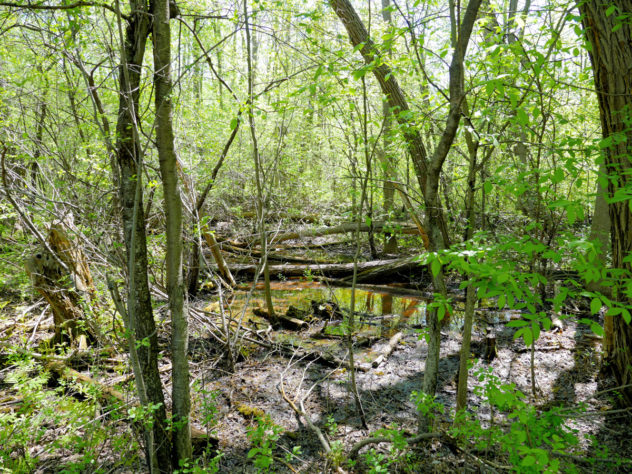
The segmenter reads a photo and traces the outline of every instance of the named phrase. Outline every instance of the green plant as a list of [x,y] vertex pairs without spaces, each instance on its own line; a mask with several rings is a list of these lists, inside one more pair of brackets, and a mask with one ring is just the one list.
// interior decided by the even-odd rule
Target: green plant
[[[409,445],[404,432],[396,427],[384,428],[376,431],[375,435],[379,437],[385,437],[391,440],[388,453],[381,453],[374,449],[368,450],[364,455],[364,460],[369,468],[369,473],[374,474],[386,473],[394,471],[406,471],[411,468],[410,463],[412,459],[408,450]],[[436,410],[436,406],[433,407],[428,407]]]
[[216,402],[217,398],[220,394],[220,390],[207,390],[203,388],[199,388],[199,391],[202,395],[201,405],[202,423],[206,428],[208,434],[212,433],[218,422],[218,416],[219,410]]
[[180,461],[180,468],[175,470],[173,474],[214,474],[220,472],[220,467],[219,463],[225,454],[219,451],[212,452],[214,451],[209,447],[205,451],[203,456],[198,458],[193,461],[190,460]]
[[475,388],[475,393],[487,400],[491,407],[506,417],[507,423],[493,423],[488,427],[483,429],[477,420],[461,418],[454,426],[452,433],[456,438],[466,440],[478,449],[488,449],[492,445],[496,451],[505,453],[514,470],[519,473],[546,472],[577,472],[576,467],[564,456],[580,443],[576,431],[567,427],[565,418],[561,416],[559,407],[541,411],[531,404],[525,401],[525,396],[512,384],[504,384],[488,369],[482,368],[475,374],[483,385]]
[[338,428],[338,426],[333,415],[327,415],[327,419],[325,423],[325,427],[327,434],[331,437],[335,436],[337,432]]
[[[122,422],[127,415],[124,409],[114,405],[107,408],[107,419],[98,414],[105,408],[98,402],[99,396],[95,387],[86,388],[83,384],[62,379],[55,381],[38,361],[22,355],[11,355],[9,361],[9,370],[5,379],[16,393],[16,399],[20,401],[14,412],[0,414],[0,465],[12,472],[23,473],[36,471],[40,455],[47,453],[63,453],[65,461],[59,467],[60,472],[95,472],[100,470],[100,454],[106,444],[110,445],[113,453],[119,457],[117,467],[128,468],[138,463],[138,457],[134,454],[138,449],[138,445]],[[81,394],[80,399],[75,398],[77,394]]]
[[344,451],[344,446],[341,440],[335,440],[330,443],[330,451],[327,455],[328,461],[336,468],[340,466],[345,462],[346,458]]
[[412,391],[411,396],[411,400],[415,403],[417,411],[424,417],[433,421],[436,419],[437,413],[444,414],[444,406],[439,402],[438,402],[432,397],[423,392]]
[[369,468],[368,472],[371,474],[381,474],[389,472],[388,467],[390,461],[387,455],[376,451],[375,448],[372,448],[365,453],[364,458],[366,463]]
[[281,427],[273,423],[271,419],[268,415],[256,416],[256,424],[248,430],[248,437],[253,446],[249,451],[247,455],[248,459],[253,459],[254,464],[258,471],[263,472],[269,472],[274,461],[273,451],[282,431]]

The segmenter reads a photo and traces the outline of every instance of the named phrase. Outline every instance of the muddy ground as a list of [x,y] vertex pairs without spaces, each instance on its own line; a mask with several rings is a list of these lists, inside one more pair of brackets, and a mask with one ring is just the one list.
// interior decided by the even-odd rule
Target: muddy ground
[[[357,372],[356,379],[368,427],[363,427],[349,386],[350,372],[346,368],[303,357],[306,353],[288,351],[288,343],[311,350],[327,350],[341,360],[348,356],[343,340],[332,337],[313,339],[325,323],[317,318],[303,331],[272,330],[266,321],[245,315],[240,328],[252,330],[246,338],[259,341],[258,345],[242,338],[235,354],[236,362],[232,373],[223,347],[214,337],[222,327],[216,292],[209,293],[190,303],[200,311],[191,320],[190,349],[194,427],[211,431],[221,452],[220,473],[256,472],[248,453],[252,446],[247,433],[256,425],[255,416],[266,415],[283,430],[274,450],[274,472],[330,472],[332,466],[315,434],[281,396],[280,387],[294,403],[303,400],[303,408],[331,442],[340,442],[346,452],[359,441],[384,428],[399,428],[411,436],[417,431],[417,412],[410,395],[422,386],[427,347],[423,336],[425,299],[410,295],[428,293],[421,280],[408,287],[395,286],[390,290],[402,300],[392,306],[399,317],[377,313],[368,292],[358,298],[364,306],[356,307],[363,322],[360,333],[367,345],[356,348],[356,363],[367,367],[396,330],[404,334],[392,353],[379,367]],[[476,392],[483,384],[475,375],[488,368],[501,384],[512,383],[525,395],[525,400],[544,411],[554,406],[566,407],[566,425],[580,434],[581,445],[565,458],[574,462],[580,472],[632,472],[631,412],[618,409],[613,378],[601,375],[601,342],[587,326],[573,322],[589,312],[571,308],[561,328],[542,332],[533,352],[536,394],[532,393],[531,352],[505,323],[520,314],[498,313],[490,309],[478,311],[473,337],[468,401],[470,414],[484,427],[501,423],[509,430],[512,421],[495,411]],[[389,472],[499,472],[511,470],[507,457],[490,444],[487,449],[465,452],[440,439],[413,446],[411,460],[390,465]],[[447,408],[436,422],[435,431],[445,432],[450,428],[455,404],[457,367],[461,340],[458,310],[443,331],[437,400]],[[22,332],[14,331],[6,343],[34,347],[51,336],[52,322],[40,303],[34,310],[36,323],[25,324]],[[159,302],[157,312],[164,390],[170,409],[169,340],[170,329],[164,302]],[[314,296],[304,294],[309,275],[299,281],[280,281],[274,284],[287,291],[275,299],[275,305],[282,313],[299,300],[308,308]],[[606,462],[590,463],[585,459],[607,447],[607,458],[627,458],[628,463],[619,466]],[[109,386],[120,379],[86,366],[77,369]],[[206,425],[201,421],[204,404],[215,406],[214,424]],[[40,472],[54,472],[64,459],[49,459],[41,464]],[[225,306],[240,321],[243,303]],[[250,307],[264,305],[257,289],[250,300]],[[496,349],[492,360],[485,359],[493,335]],[[285,462],[284,455],[300,445],[301,453]],[[334,292],[324,285],[321,300],[330,301]],[[452,282],[452,296],[462,301],[457,282]],[[371,446],[386,454],[389,444]],[[415,305],[420,312],[400,317]],[[116,386],[133,396],[132,386]],[[363,467],[359,463],[354,469],[362,473]],[[398,324],[384,326],[387,320]],[[12,327],[8,318],[5,329]],[[291,303],[289,293],[296,295]]]
[[[410,393],[421,388],[427,347],[419,329],[408,326],[401,327],[404,334],[392,355],[378,367],[357,373],[356,378],[369,429],[362,427],[349,386],[349,373],[346,369],[326,367],[317,361],[298,360],[280,352],[249,346],[247,359],[238,363],[234,374],[229,374],[216,344],[204,335],[206,328],[198,322],[194,330],[201,336],[192,342],[193,375],[208,390],[217,392],[218,423],[214,430],[225,456],[221,462],[225,472],[253,472],[252,461],[246,457],[251,446],[246,433],[254,424],[252,413],[265,413],[284,430],[275,453],[280,457],[299,444],[303,453],[289,465],[275,464],[276,472],[326,472],[329,466],[317,438],[294,413],[280,395],[281,383],[290,399],[304,399],[304,407],[316,425],[326,432],[330,441],[340,440],[347,449],[377,430],[396,426],[410,434],[416,433],[416,410]],[[469,410],[484,427],[493,421],[490,406],[474,393],[476,387],[483,385],[473,375],[486,366],[503,383],[514,383],[530,402],[544,409],[557,405],[569,407],[567,425],[579,431],[582,444],[577,453],[594,451],[592,436],[617,456],[632,459],[632,447],[629,442],[629,413],[616,411],[612,392],[599,393],[615,382],[608,378],[599,379],[601,341],[586,327],[566,318],[561,329],[543,332],[535,345],[534,358],[536,395],[532,393],[531,352],[521,339],[514,340],[515,329],[506,326],[506,321],[498,321],[491,326],[496,339],[497,354],[489,363],[483,359],[489,334],[488,324],[479,323],[475,329],[472,352],[476,361],[470,371]],[[411,472],[494,472],[498,466],[508,466],[505,458],[492,452],[471,456],[450,450],[449,446],[435,442],[416,447],[417,462]],[[447,409],[438,422],[438,430],[447,430],[451,425],[456,393],[456,380],[460,343],[459,324],[452,322],[442,334],[441,357],[437,398]],[[577,467],[586,472],[629,472],[630,465],[616,468],[606,462],[592,466],[578,458]],[[365,366],[389,339],[383,337],[367,349],[359,349],[355,361]],[[342,357],[347,353],[339,340],[336,351]],[[509,422],[495,412],[493,423]],[[270,340],[278,340],[278,336],[291,331],[280,331],[270,335]],[[573,414],[580,404],[584,406],[577,418]],[[404,467],[391,465],[391,473]],[[378,447],[386,452],[387,444]]]

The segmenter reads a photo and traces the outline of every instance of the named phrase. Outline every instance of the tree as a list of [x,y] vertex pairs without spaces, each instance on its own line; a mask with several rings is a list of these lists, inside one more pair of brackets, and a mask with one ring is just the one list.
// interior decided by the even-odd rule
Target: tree
[[[140,371],[135,374],[139,398],[144,406],[149,408],[152,419],[151,428],[146,434],[147,459],[151,471],[168,470],[171,464],[169,437],[166,428],[166,411],[157,361],[158,347],[155,322],[153,315],[147,270],[148,262],[142,185],[143,151],[140,142],[138,126],[141,73],[147,41],[152,26],[146,2],[142,0],[130,0],[130,15],[126,21],[119,70],[119,104],[117,126],[116,154],[120,177],[119,188],[119,198],[122,208],[123,225],[128,267],[129,284],[127,297],[129,328],[134,344],[138,344],[138,359]],[[118,18],[120,30],[122,36],[122,18]]]
[[[611,225],[612,266],[624,273],[616,279],[620,282],[613,296],[623,303],[630,304],[629,284],[632,267],[630,256],[632,249],[632,211],[630,207],[629,197],[632,190],[632,84],[632,27],[630,15],[632,11],[632,0],[617,0],[610,2],[588,0],[579,2],[579,6],[594,74],[595,88],[597,93],[603,138],[601,145],[604,154],[608,181],[609,212]],[[632,329],[629,319],[621,316],[614,320],[614,350],[612,361],[615,375],[621,385],[626,404],[632,406]],[[621,279],[624,274],[627,278]]]
[[[448,236],[439,196],[439,181],[443,166],[458,129],[464,97],[463,83],[464,79],[464,60],[467,47],[480,4],[480,0],[470,0],[460,25],[453,25],[458,34],[452,59],[449,68],[449,110],[447,114],[444,130],[431,157],[427,156],[426,148],[420,135],[411,118],[411,114],[402,90],[393,73],[383,60],[379,51],[371,39],[361,20],[348,0],[330,0],[330,4],[345,27],[353,46],[359,49],[366,63],[372,66],[372,71],[391,107],[397,111],[397,120],[405,131],[404,133],[423,195],[426,212],[426,225],[429,233],[430,251],[435,252],[445,249],[449,244]],[[429,311],[427,318],[429,330],[428,351],[424,374],[423,389],[424,393],[432,397],[436,393],[440,347],[440,322],[436,306]],[[445,297],[446,291],[443,274],[440,268],[436,272],[431,264],[434,290]],[[420,420],[420,430],[424,432],[429,426],[423,416]]]
[[172,89],[171,68],[170,0],[153,0],[153,39],[156,122],[156,138],[163,188],[166,223],[166,239],[167,291],[172,323],[172,367],[173,433],[173,464],[175,468],[180,467],[180,462],[190,458],[191,454],[189,372],[188,361],[188,320],[184,303],[184,284],[182,270],[182,202],[178,182],[177,159],[175,150],[171,100]]

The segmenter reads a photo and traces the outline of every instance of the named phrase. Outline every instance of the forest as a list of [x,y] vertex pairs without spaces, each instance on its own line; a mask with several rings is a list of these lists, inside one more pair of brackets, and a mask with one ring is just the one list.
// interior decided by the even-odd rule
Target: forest
[[0,0],[0,471],[10,473],[209,473],[632,472],[632,0],[380,0],[243,0],[239,1],[141,0]]

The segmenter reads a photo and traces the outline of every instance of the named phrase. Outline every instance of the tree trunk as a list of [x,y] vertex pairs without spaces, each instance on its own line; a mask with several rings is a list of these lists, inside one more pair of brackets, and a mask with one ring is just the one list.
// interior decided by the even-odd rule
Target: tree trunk
[[[464,98],[463,82],[465,54],[474,23],[477,17],[481,0],[470,0],[460,25],[455,25],[458,31],[458,35],[449,69],[449,108],[443,133],[429,161],[422,139],[410,117],[409,109],[402,91],[391,70],[380,58],[380,52],[370,38],[361,20],[348,0],[330,0],[333,9],[344,25],[347,31],[352,44],[357,47],[368,64],[377,63],[372,70],[388,100],[390,106],[398,110],[396,117],[405,130],[404,137],[408,145],[420,187],[423,193],[426,210],[426,228],[429,234],[429,250],[433,252],[441,251],[449,246],[449,238],[438,192],[439,180],[444,162],[456,135],[460,120],[462,102]],[[436,307],[428,312],[427,319],[429,332],[428,343],[428,354],[424,372],[423,391],[432,398],[436,393],[440,347],[440,327]],[[435,292],[445,295],[446,289],[442,270],[432,279]],[[430,427],[428,417],[419,417],[419,432],[427,431]]]
[[252,143],[255,168],[255,177],[257,193],[257,221],[260,240],[264,280],[264,295],[269,316],[274,320],[275,314],[271,296],[270,283],[270,275],[267,257],[267,237],[265,229],[265,211],[264,186],[262,164],[258,146],[253,109],[255,105],[254,100],[254,77],[253,60],[256,65],[256,42],[254,42],[254,51],[252,51],[251,44],[251,39],[248,14],[248,1],[244,0],[244,17],[246,38],[248,75],[248,99],[249,105],[248,114]]
[[[632,186],[632,129],[629,124],[632,115],[632,25],[625,19],[621,19],[619,15],[632,11],[632,0],[617,0],[610,2],[588,0],[578,4],[581,14],[594,73],[595,87],[597,93],[604,141],[602,142],[607,174],[611,177],[608,183],[608,194],[610,198],[629,195],[629,190]],[[629,257],[632,247],[632,215],[629,199],[619,200],[609,203],[611,225],[612,265],[627,272],[620,288],[615,288],[613,295],[626,305],[631,303],[623,290],[632,269]],[[611,359],[618,382],[625,387],[622,391],[626,405],[632,405],[632,354],[632,328],[620,315],[614,319],[614,352]]]
[[[386,97],[390,108],[397,111],[395,118],[402,127],[404,138],[409,150],[420,189],[425,196],[426,191],[428,170],[428,155],[423,141],[418,131],[418,125],[410,118],[414,115],[410,110],[401,88],[389,66],[384,61],[380,61],[380,53],[375,44],[371,39],[361,20],[348,0],[330,0],[331,6],[347,30],[351,43],[355,47],[361,46],[360,51],[366,63],[371,64],[377,61],[379,65],[372,68],[372,72],[380,85],[382,92]],[[444,243],[449,244],[448,232],[442,210],[437,209],[438,217]]]
[[158,347],[155,322],[153,316],[147,271],[148,260],[147,255],[145,223],[142,194],[142,151],[139,141],[137,122],[142,65],[147,39],[151,29],[149,12],[144,1],[130,0],[131,15],[128,20],[122,46],[119,76],[120,86],[119,108],[116,131],[117,135],[116,152],[120,178],[119,187],[119,197],[122,210],[124,237],[128,261],[129,284],[127,299],[130,328],[134,340],[144,342],[138,346],[138,356],[141,373],[135,374],[141,403],[156,407],[153,411],[152,428],[147,430],[145,435],[147,458],[151,472],[170,472],[170,444],[166,424],[166,411],[157,361]]
[[156,122],[156,138],[163,189],[166,220],[166,237],[167,241],[166,258],[167,288],[172,325],[172,353],[173,447],[173,468],[180,468],[180,462],[191,458],[190,407],[188,351],[188,319],[184,301],[184,285],[182,271],[182,203],[178,181],[177,160],[175,151],[171,101],[172,85],[170,65],[171,58],[170,11],[169,0],[154,0],[153,5],[154,18],[152,35],[153,39]]
[[[589,239],[599,245],[599,251],[598,256],[600,263],[603,267],[607,266],[608,249],[610,248],[610,220],[607,199],[607,191],[602,184],[602,180],[606,174],[606,167],[604,161],[599,165],[599,169],[593,216]],[[606,314],[604,323],[603,352],[605,359],[609,359],[613,353],[614,347],[614,317]],[[601,280],[590,282],[586,287],[591,291],[609,292],[609,288],[604,288]]]
[[[384,128],[383,133],[383,141],[382,164],[384,168],[383,201],[384,211],[390,220],[394,204],[395,189],[392,181],[394,180],[395,158],[391,151],[392,141],[392,115],[388,101],[383,101]],[[393,254],[397,252],[397,239],[395,235],[387,232],[384,237],[385,241],[383,252],[386,254]],[[385,23],[392,28],[392,24],[390,0],[382,0],[382,16]],[[391,50],[389,53],[389,59],[392,55]]]

